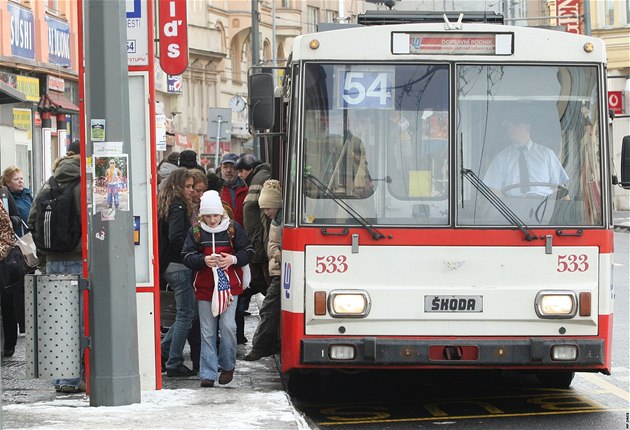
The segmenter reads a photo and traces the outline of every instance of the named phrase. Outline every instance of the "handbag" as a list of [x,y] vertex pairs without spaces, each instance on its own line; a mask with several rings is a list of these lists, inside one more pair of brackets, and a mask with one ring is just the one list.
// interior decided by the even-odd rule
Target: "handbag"
[[27,265],[23,254],[19,246],[15,245],[5,259],[0,262],[0,270],[1,268],[0,279],[5,292],[11,292],[13,291],[23,284],[25,275],[31,271],[31,268]]
[[29,232],[19,238],[16,234],[16,246],[20,248],[25,262],[27,266],[31,269],[28,273],[33,273],[37,267],[39,263],[39,261],[36,250],[36,246],[33,239],[32,235],[33,234]]
[[167,285],[165,290],[160,290],[160,311],[161,327],[170,327],[174,324],[176,316],[176,306],[175,295],[173,291],[169,289]]

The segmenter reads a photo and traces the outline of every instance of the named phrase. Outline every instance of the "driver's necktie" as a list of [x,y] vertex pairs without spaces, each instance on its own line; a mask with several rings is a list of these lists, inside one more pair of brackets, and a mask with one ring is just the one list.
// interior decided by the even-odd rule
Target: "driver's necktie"
[[530,189],[530,187],[524,184],[530,183],[529,172],[525,156],[525,152],[528,148],[526,146],[522,146],[518,148],[519,152],[520,152],[519,157],[519,165],[520,185],[521,183],[520,189],[521,193],[526,194]]

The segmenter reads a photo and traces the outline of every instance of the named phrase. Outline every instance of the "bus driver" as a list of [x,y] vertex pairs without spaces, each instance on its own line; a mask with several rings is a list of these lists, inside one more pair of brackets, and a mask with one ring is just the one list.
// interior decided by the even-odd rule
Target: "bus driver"
[[497,194],[501,193],[507,197],[538,196],[546,197],[556,192],[559,186],[565,187],[568,182],[569,178],[554,152],[545,146],[532,142],[530,134],[531,124],[525,116],[518,118],[513,117],[505,121],[508,136],[511,142],[509,146],[497,154],[490,164],[483,180],[486,185],[493,189]]

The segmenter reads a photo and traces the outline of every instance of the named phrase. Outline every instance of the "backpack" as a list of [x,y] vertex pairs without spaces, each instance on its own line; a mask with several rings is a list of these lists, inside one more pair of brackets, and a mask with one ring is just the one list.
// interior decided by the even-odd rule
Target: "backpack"
[[81,219],[74,200],[74,188],[79,184],[80,179],[67,184],[64,188],[60,187],[56,179],[51,176],[48,181],[50,187],[47,193],[43,194],[38,201],[34,240],[38,250],[53,252],[69,252],[74,250],[81,240]]

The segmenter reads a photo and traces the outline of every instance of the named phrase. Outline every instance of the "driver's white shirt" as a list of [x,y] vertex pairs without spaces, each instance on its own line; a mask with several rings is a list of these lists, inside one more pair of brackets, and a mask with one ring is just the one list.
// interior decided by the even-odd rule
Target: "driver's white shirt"
[[[526,144],[527,148],[524,153],[529,173],[529,182],[547,183],[555,185],[566,185],[569,180],[568,176],[554,152],[545,146],[530,141]],[[512,144],[497,154],[490,164],[483,179],[484,183],[492,189],[501,190],[508,186],[520,183],[519,162],[520,151],[517,144]],[[548,196],[557,190],[548,186],[530,186],[526,195]],[[519,187],[514,187],[505,193],[509,196],[524,196]]]

